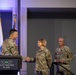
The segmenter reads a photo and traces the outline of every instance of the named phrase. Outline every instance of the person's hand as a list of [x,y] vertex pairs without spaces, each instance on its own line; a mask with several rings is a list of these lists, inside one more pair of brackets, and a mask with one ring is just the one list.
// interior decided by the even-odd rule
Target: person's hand
[[25,57],[25,61],[29,62],[30,61],[30,57]]
[[13,55],[14,53],[14,55],[18,55],[18,51],[14,51]]
[[60,60],[55,60],[53,61],[58,63],[59,61]]
[[60,63],[64,63],[64,60],[59,60]]
[[24,62],[25,61],[25,57],[23,55],[22,57],[22,61]]

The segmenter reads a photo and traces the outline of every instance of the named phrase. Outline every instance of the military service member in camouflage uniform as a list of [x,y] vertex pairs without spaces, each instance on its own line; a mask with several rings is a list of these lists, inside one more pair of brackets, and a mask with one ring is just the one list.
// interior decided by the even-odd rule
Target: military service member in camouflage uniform
[[18,49],[16,44],[15,41],[18,36],[18,31],[14,29],[11,29],[9,35],[10,33],[10,37],[3,42],[2,49],[2,55],[14,55],[12,56],[18,55]]
[[[56,49],[55,54],[55,62],[58,62],[59,63],[67,69],[70,70],[70,62],[71,62],[73,58],[73,54],[70,49],[69,47],[64,44],[64,37],[63,39],[62,37],[58,39],[58,41],[59,47]],[[58,65],[57,66],[57,75],[70,75],[70,73],[65,70],[65,69]]]
[[36,57],[34,58],[26,57],[25,60],[28,61],[36,61],[36,74],[34,75],[48,75],[50,67],[51,67],[52,61],[52,56],[50,52],[46,47],[47,41],[45,39],[42,39],[38,40],[38,47],[40,48],[36,53]]

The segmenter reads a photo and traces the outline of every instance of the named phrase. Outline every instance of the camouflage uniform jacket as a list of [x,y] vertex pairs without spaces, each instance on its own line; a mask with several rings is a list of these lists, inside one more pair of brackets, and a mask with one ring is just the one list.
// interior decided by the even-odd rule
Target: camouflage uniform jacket
[[5,55],[15,55],[13,56],[18,55],[18,48],[15,42],[15,41],[10,38],[6,39],[3,43],[2,48],[2,54]]
[[52,62],[52,56],[49,50],[45,47],[43,50],[39,49],[36,53],[36,59],[35,57],[36,65],[36,71],[48,71],[51,66]]
[[[62,48],[57,48],[55,52],[55,59],[58,60],[63,60],[64,62],[62,65],[66,68],[70,70],[70,62],[71,62],[73,58],[73,54],[68,46],[64,46],[64,48],[60,49]],[[59,70],[63,70],[61,71],[65,70],[63,68],[59,66]]]

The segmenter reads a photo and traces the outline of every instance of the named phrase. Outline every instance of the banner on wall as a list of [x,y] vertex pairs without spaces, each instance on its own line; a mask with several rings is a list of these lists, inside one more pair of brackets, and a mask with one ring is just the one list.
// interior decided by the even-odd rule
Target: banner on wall
[[16,16],[18,15],[14,14],[13,16],[14,18],[14,22],[13,29],[16,29]]
[[[15,13],[13,16],[13,23],[14,23],[12,27],[12,29],[16,29],[17,31],[17,25],[16,27],[17,18],[16,20],[17,16]],[[17,38],[16,43],[18,46],[18,40]]]
[[2,51],[2,49],[3,37],[2,26],[1,17],[1,13],[0,16],[0,55]]

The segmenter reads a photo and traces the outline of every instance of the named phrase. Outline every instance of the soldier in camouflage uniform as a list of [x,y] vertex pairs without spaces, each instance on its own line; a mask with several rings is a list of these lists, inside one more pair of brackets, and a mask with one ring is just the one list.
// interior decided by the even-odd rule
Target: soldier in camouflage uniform
[[17,30],[13,29],[11,29],[9,35],[10,33],[10,37],[8,39],[4,40],[2,47],[2,55],[11,55],[15,56],[18,55],[18,48],[15,42],[16,38],[18,37],[18,33]]
[[34,75],[48,75],[50,67],[51,67],[52,61],[52,56],[50,52],[46,47],[47,42],[46,41],[45,39],[41,39],[39,40],[38,41],[38,47],[40,48],[36,53],[36,57],[34,58],[26,57],[25,60],[28,61],[36,61],[36,74]]
[[[73,54],[70,49],[69,47],[64,44],[64,38],[59,38],[58,41],[59,47],[56,49],[55,54],[55,62],[58,62],[59,63],[67,69],[70,70],[70,62],[71,62],[73,58]],[[58,65],[57,66],[57,75],[70,75],[70,73],[65,70],[65,69]]]

